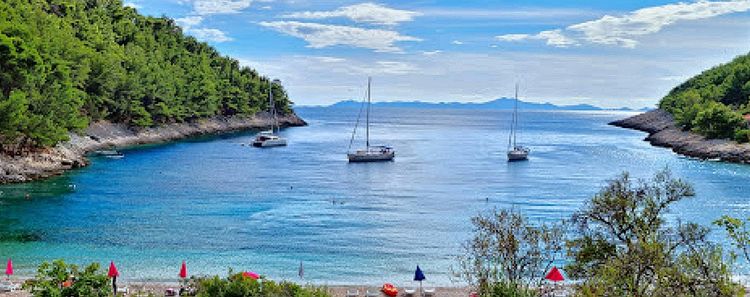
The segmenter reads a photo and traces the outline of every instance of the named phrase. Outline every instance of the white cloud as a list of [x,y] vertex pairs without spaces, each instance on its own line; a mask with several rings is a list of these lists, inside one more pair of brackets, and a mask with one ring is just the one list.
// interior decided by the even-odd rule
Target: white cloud
[[203,21],[203,17],[201,16],[185,16],[187,17],[180,18],[176,18],[175,21],[179,26],[186,30],[188,30],[193,27],[198,25]]
[[464,42],[457,40],[453,40],[451,43],[455,45],[463,45],[464,43]]
[[526,40],[531,38],[531,35],[527,34],[508,34],[504,35],[496,36],[496,39],[500,41],[512,42],[517,41],[521,41]]
[[334,57],[322,56],[318,57],[311,57],[312,59],[316,59],[323,63],[335,63],[344,62],[347,60],[343,58]]
[[375,73],[386,74],[401,75],[415,73],[420,69],[418,67],[410,63],[398,61],[377,61],[376,64]]
[[282,33],[305,40],[310,48],[323,48],[333,46],[340,45],[371,49],[380,52],[401,52],[401,49],[395,45],[395,43],[405,41],[422,41],[419,38],[403,35],[395,31],[376,29],[368,29],[346,26],[299,22],[295,21],[276,21],[274,22],[260,22],[259,24],[265,27],[271,28]]
[[178,3],[187,4],[192,4],[193,8],[193,13],[199,15],[226,14],[230,14],[237,13],[247,8],[252,4],[253,0],[178,0]]
[[546,41],[546,44],[551,46],[564,48],[579,45],[579,42],[574,39],[564,35],[560,29],[552,30],[539,32],[539,33],[534,35],[524,34],[508,34],[504,35],[496,36],[496,39],[500,41],[511,42],[515,42],[527,40],[542,40]]
[[521,20],[532,19],[536,21],[543,19],[553,19],[557,20],[569,18],[578,18],[590,16],[596,16],[595,11],[578,8],[574,9],[542,7],[534,8],[515,8],[511,7],[500,9],[484,9],[453,7],[447,8],[432,8],[420,9],[420,12],[427,17],[434,17],[455,19],[482,20]]
[[558,47],[568,47],[572,45],[578,45],[584,41],[595,44],[619,46],[627,48],[635,48],[639,42],[636,38],[643,36],[660,32],[664,27],[672,25],[682,21],[691,21],[705,19],[732,13],[750,11],[750,0],[712,1],[700,0],[696,2],[687,3],[683,2],[639,9],[621,16],[614,16],[606,15],[598,19],[568,26],[565,30],[559,29],[543,31],[536,34],[509,34],[497,36],[497,40],[508,42],[514,42],[526,40],[546,40],[548,45]]
[[580,44],[575,40],[562,34],[561,29],[551,30],[539,32],[535,37],[542,40],[546,40],[547,45],[558,47],[566,47],[578,45]]
[[677,3],[640,9],[620,17],[611,16],[607,15],[599,19],[569,26],[568,30],[584,33],[584,39],[593,43],[609,45],[617,45],[630,48],[635,47],[638,42],[635,37],[659,32],[664,27],[682,21],[705,19],[726,14],[750,10],[750,0],[736,0],[734,1],[700,1],[692,3]]
[[174,19],[179,26],[183,28],[183,32],[186,34],[191,35],[202,41],[213,42],[219,43],[224,42],[232,41],[233,39],[229,37],[226,33],[218,29],[208,28],[196,28],[196,26],[200,25],[205,18],[202,16],[186,16],[186,17]]
[[199,40],[219,43],[223,42],[232,41],[233,39],[229,37],[222,31],[217,29],[205,28],[197,28],[195,29],[191,29],[187,32],[194,36]]
[[443,52],[442,50],[435,50],[431,51],[423,51],[422,54],[426,56],[433,56],[439,54]]
[[123,6],[128,7],[134,8],[136,9],[140,9],[141,7],[142,6],[134,2],[132,2],[127,1],[123,3]]
[[412,21],[414,17],[421,15],[420,13],[412,11],[394,9],[375,3],[361,3],[342,7],[332,11],[310,11],[293,13],[281,16],[285,18],[308,19],[320,19],[340,17],[344,17],[358,23],[367,23],[383,25],[397,25],[398,23]]

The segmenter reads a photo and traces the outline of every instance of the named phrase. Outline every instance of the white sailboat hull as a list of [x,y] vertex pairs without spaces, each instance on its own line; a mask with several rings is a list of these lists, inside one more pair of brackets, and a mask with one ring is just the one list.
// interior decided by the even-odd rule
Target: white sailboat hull
[[528,158],[529,150],[527,149],[516,149],[509,151],[507,155],[508,159],[509,162],[516,161],[520,161],[527,160]]
[[362,162],[375,162],[392,161],[395,156],[395,151],[391,150],[361,150],[354,153],[348,153],[347,155],[349,162],[353,163]]
[[253,146],[258,147],[272,147],[285,146],[287,145],[287,141],[283,138],[278,138],[280,139],[268,140],[257,140],[253,142]]

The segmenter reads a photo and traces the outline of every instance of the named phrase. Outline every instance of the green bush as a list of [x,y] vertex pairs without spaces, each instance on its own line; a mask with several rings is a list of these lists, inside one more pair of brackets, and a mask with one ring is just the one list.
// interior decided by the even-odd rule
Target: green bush
[[745,122],[744,118],[741,115],[722,103],[712,102],[708,102],[704,108],[698,112],[692,122],[692,130],[709,138],[730,138],[734,136],[735,130],[739,129]]
[[574,215],[574,221],[579,228],[568,242],[568,252],[572,261],[565,267],[569,277],[580,280],[576,285],[576,296],[657,296],[661,297],[694,296],[710,296],[719,297],[744,296],[744,288],[732,280],[731,257],[726,259],[721,245],[710,241],[708,228],[692,223],[668,223],[666,216],[673,204],[695,195],[691,185],[679,179],[673,178],[667,170],[657,173],[650,181],[633,181],[627,173],[613,180],[588,202],[583,209]]
[[304,287],[290,282],[282,282],[278,283],[265,279],[257,280],[243,276],[239,273],[234,275],[230,270],[230,276],[227,278],[220,278],[217,276],[197,280],[197,296],[202,297],[331,297],[325,288],[309,286]]
[[734,140],[740,143],[746,143],[750,141],[750,129],[742,129],[735,131],[734,138]]
[[[112,296],[111,282],[98,263],[92,263],[81,271],[77,265],[68,265],[62,260],[56,260],[51,263],[45,262],[39,266],[35,278],[29,281],[27,287],[35,297],[97,297]],[[73,276],[75,280],[70,287],[62,288],[63,282],[69,280],[69,276]]]
[[499,282],[491,285],[488,294],[485,294],[485,297],[534,297],[539,296],[539,293],[535,290],[524,287],[520,285],[507,282]]

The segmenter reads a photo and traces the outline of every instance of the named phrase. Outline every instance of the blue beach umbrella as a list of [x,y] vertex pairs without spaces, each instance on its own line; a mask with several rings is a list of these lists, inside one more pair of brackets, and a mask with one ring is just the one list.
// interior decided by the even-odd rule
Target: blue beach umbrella
[[422,281],[426,279],[426,278],[418,264],[415,272],[414,281],[419,281],[420,283],[420,293],[422,290]]

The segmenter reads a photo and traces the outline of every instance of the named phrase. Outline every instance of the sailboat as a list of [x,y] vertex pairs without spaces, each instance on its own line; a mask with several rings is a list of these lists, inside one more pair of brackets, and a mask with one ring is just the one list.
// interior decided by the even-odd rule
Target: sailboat
[[269,112],[272,117],[272,121],[270,129],[266,131],[262,131],[256,135],[252,145],[256,147],[265,147],[286,146],[287,144],[286,139],[278,135],[277,135],[276,131],[280,131],[280,127],[278,124],[275,103],[273,99],[273,95],[272,88],[274,84],[280,84],[280,81],[278,79],[269,82]]
[[[371,95],[371,78],[368,78],[366,109],[366,147],[353,152],[350,152],[359,121],[359,116],[358,118],[353,131],[349,146],[349,151],[347,155],[349,162],[368,162],[391,161],[395,158],[395,150],[388,146],[370,146],[370,133],[369,129],[370,123]],[[360,114],[361,116],[361,109]]]
[[512,118],[511,127],[511,132],[509,136],[508,148],[508,152],[507,154],[509,162],[516,161],[520,161],[527,160],[530,150],[522,146],[518,145],[516,141],[518,130],[518,84],[516,84],[515,89],[515,95],[514,110]]

